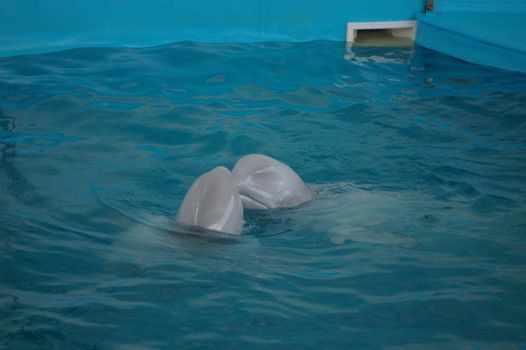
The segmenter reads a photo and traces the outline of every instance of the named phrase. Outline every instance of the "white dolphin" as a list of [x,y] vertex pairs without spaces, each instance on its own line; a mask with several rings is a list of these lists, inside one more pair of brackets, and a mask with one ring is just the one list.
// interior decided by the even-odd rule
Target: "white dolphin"
[[239,159],[232,172],[223,167],[218,167],[200,176],[193,184],[185,196],[176,218],[177,222],[222,232],[236,234],[240,234],[243,227],[243,209],[262,209],[287,208],[296,206],[312,199],[314,194],[298,175],[287,165],[273,158],[259,154],[250,154]]
[[238,160],[232,171],[232,175],[237,186],[243,205],[243,209],[262,209],[285,208],[293,207],[313,199],[313,194],[311,190],[295,172],[287,165],[273,158],[260,154],[249,154]]
[[239,193],[230,171],[224,167],[216,167],[216,168],[204,174],[197,178],[188,191],[184,198],[176,218],[177,222],[200,227],[211,230],[234,234],[241,234],[243,226],[243,208]]

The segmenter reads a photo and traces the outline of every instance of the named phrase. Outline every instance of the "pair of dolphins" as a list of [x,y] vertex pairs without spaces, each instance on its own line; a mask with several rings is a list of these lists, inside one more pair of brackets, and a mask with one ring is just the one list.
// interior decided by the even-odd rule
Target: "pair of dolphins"
[[176,217],[176,222],[231,234],[241,234],[243,227],[243,209],[261,209],[290,208],[311,200],[313,196],[312,191],[294,171],[287,165],[273,158],[260,154],[250,154],[239,159],[231,173],[227,168],[219,166],[197,178],[186,194]]

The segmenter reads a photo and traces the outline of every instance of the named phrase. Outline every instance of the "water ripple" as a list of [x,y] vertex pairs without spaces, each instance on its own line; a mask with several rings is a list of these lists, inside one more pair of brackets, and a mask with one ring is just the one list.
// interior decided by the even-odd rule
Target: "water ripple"
[[[153,48],[82,48],[57,53],[0,58],[0,348],[139,349],[190,348],[393,348],[516,348],[526,344],[526,309],[524,303],[526,189],[526,82],[524,76],[472,65],[421,48],[409,49],[358,48],[350,56],[343,43],[321,41],[304,43],[211,44],[184,42]],[[232,167],[242,154],[266,153],[288,163],[307,181],[316,194],[315,200],[294,209],[246,212],[243,236],[233,236],[174,224],[173,219],[185,192],[197,176],[218,165]]]

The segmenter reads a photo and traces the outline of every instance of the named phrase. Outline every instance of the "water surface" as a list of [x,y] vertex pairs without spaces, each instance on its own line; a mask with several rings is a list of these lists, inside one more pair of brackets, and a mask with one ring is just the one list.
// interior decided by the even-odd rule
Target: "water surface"
[[[305,43],[221,44],[178,43],[154,48],[84,48],[55,53],[0,59],[0,349],[169,349],[178,348],[309,349],[517,349],[526,348],[526,76],[469,64],[427,50],[362,48],[347,54],[343,43],[322,41]],[[246,214],[245,232],[240,238],[177,227],[170,223],[194,178],[218,165],[232,167],[239,157],[248,153],[263,153],[285,161],[318,193],[315,201],[294,209]]]

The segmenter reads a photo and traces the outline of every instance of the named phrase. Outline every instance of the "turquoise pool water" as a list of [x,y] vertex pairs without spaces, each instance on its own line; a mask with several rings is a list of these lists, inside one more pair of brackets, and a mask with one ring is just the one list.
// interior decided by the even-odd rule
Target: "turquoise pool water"
[[[526,76],[464,63],[425,49],[357,49],[346,55],[343,43],[322,41],[305,43],[223,44],[178,43],[167,46],[141,49],[83,48],[56,53],[0,59],[0,349],[170,349],[174,348],[283,349],[526,349]],[[299,208],[247,214],[244,234],[239,238],[180,228],[171,223],[185,192],[196,177],[218,165],[231,167],[241,155],[258,152],[268,154],[289,164],[315,189],[318,198]]]

